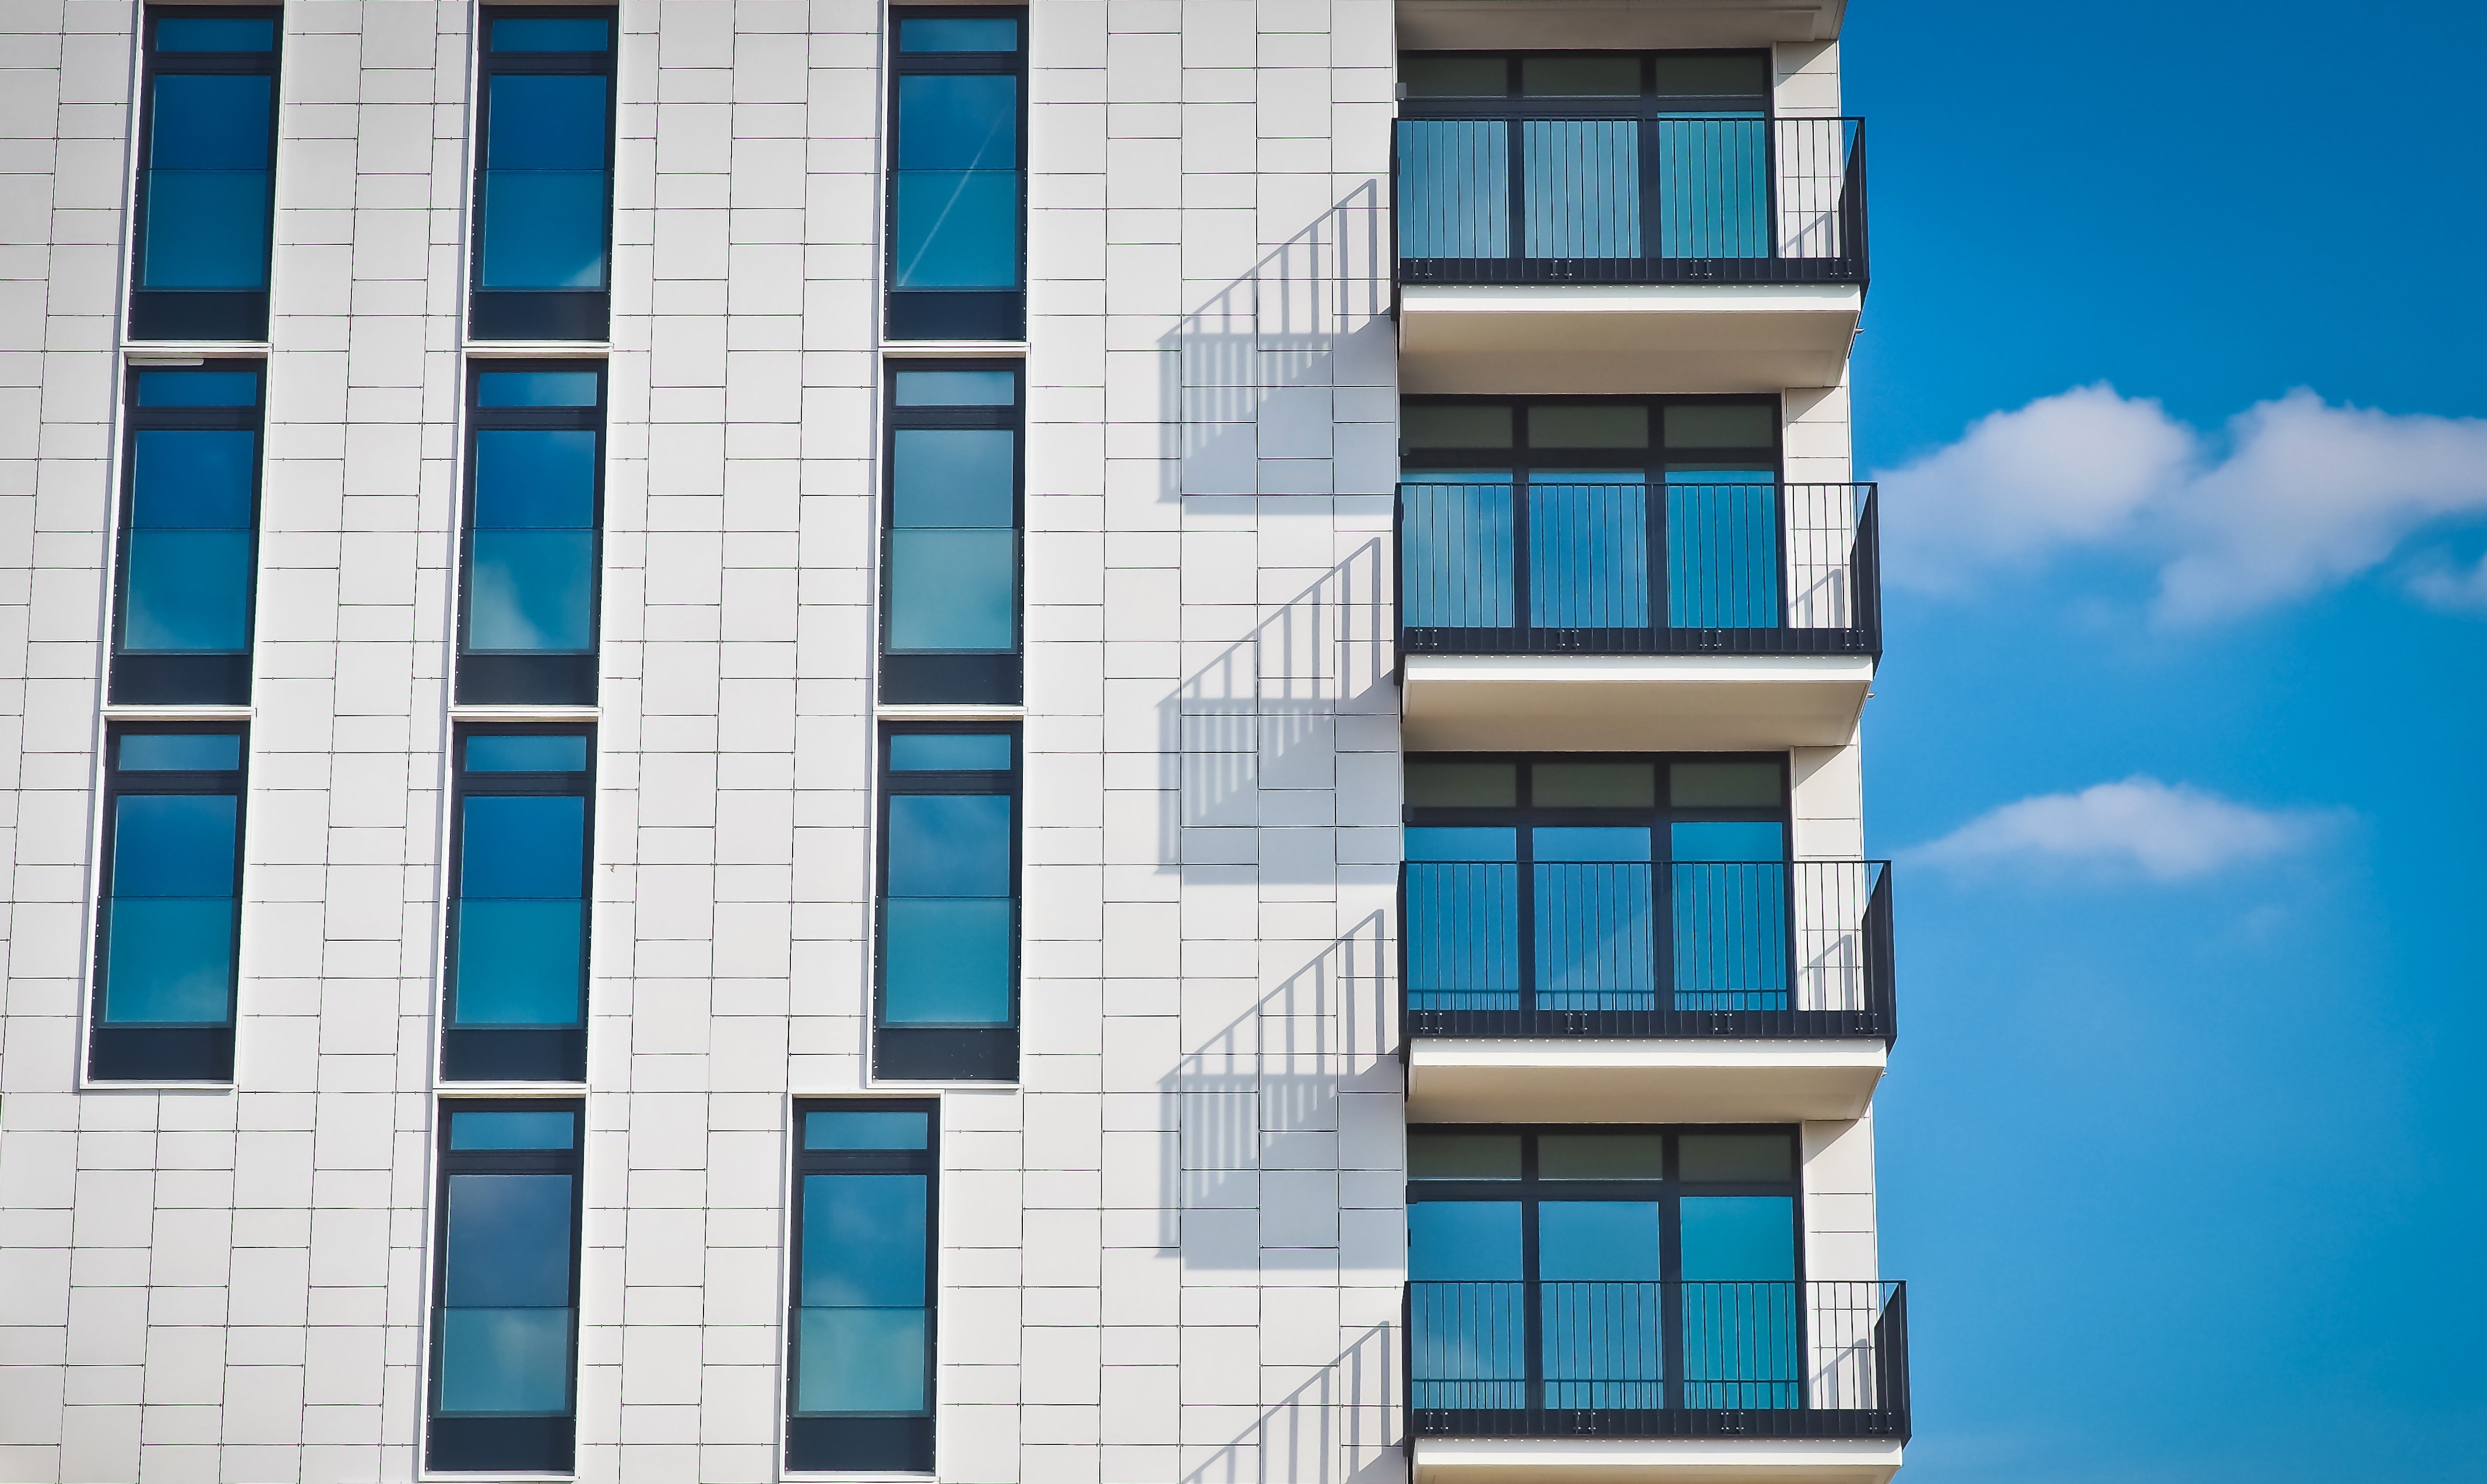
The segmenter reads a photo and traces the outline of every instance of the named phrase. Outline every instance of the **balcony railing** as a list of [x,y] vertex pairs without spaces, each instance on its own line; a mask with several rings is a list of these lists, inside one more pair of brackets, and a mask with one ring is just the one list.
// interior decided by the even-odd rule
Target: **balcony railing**
[[1621,1438],[1721,1437],[1907,1439],[1910,1433],[1905,1285],[1897,1282],[1411,1281],[1404,1323],[1411,1431],[1416,1437]]
[[1886,863],[1875,861],[1703,862],[1426,860],[1403,864],[1400,898],[1407,1034],[1411,1036],[1498,1038],[1896,1038],[1889,879]]
[[1732,654],[1880,655],[1881,641],[1875,487],[1869,484],[1573,484],[1545,482],[1403,482],[1396,514],[1403,654]]
[[1402,283],[1857,283],[1867,280],[1863,122],[1856,118],[1611,117],[1548,108],[1546,116],[1408,117],[1397,123],[1394,153],[1397,251]]

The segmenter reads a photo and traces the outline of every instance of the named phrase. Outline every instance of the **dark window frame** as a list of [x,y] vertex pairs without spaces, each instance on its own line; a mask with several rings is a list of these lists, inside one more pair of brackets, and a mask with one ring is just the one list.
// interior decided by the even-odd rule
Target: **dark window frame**
[[[265,412],[268,396],[267,362],[261,358],[207,358],[194,365],[135,364],[124,367],[122,452],[114,542],[113,604],[108,689],[116,705],[248,705],[251,699],[256,630],[256,603],[266,457]],[[134,530],[138,438],[141,432],[182,431],[247,431],[254,435],[250,498],[250,568],[244,603],[244,639],[240,651],[130,651],[125,645],[129,607],[130,547]],[[257,379],[257,394],[250,407],[192,406],[140,407],[138,398],[143,375],[184,372],[247,372]]]
[[[461,722],[454,730],[443,941],[440,1074],[444,1081],[583,1083],[586,1074],[596,868],[597,739],[593,723]],[[475,797],[574,797],[582,799],[578,1020],[573,1027],[461,1025],[457,1021],[457,967],[463,896],[462,853],[466,799]],[[465,748],[473,738],[495,736],[571,736],[584,739],[587,762],[579,772],[470,772]]]
[[[934,1472],[937,1405],[940,1218],[940,1115],[938,1099],[803,1098],[795,1101],[786,1351],[786,1469],[796,1471]],[[805,1413],[798,1411],[805,1177],[837,1173],[921,1173],[926,1179],[926,1346],[923,1414]],[[827,1111],[921,1112],[927,1115],[927,1147],[920,1151],[824,1151],[805,1148],[804,1123],[807,1113]]]
[[[275,176],[279,144],[285,27],[281,6],[203,6],[149,4],[143,8],[140,115],[134,151],[135,180],[130,229],[130,339],[140,341],[266,341],[274,253]],[[269,188],[262,288],[255,290],[149,289],[142,280],[144,275],[157,78],[166,74],[265,74],[271,79],[267,150]],[[168,16],[183,19],[268,19],[273,21],[273,43],[267,52],[160,52],[156,43],[156,24]]]
[[[462,705],[596,705],[600,695],[602,587],[609,441],[610,364],[601,358],[489,358],[471,360],[464,391],[466,412],[460,518],[455,660],[457,703]],[[584,652],[483,651],[469,648],[478,478],[479,434],[485,431],[592,431],[595,436],[588,647]],[[491,373],[593,373],[599,391],[595,406],[482,407],[478,402],[481,377]]]
[[[439,1100],[433,1136],[437,1168],[434,1178],[428,1320],[430,1331],[425,1372],[425,1467],[427,1471],[489,1473],[523,1472],[571,1473],[574,1465],[583,1275],[584,1103],[578,1099],[509,1099],[458,1097]],[[440,1407],[448,1269],[449,1182],[453,1175],[469,1173],[568,1174],[572,1181],[570,1296],[571,1325],[567,1413],[562,1414],[444,1413]],[[450,1146],[454,1114],[469,1111],[568,1111],[573,1117],[573,1146],[567,1150],[453,1151]]]
[[[1017,358],[907,359],[886,362],[883,406],[879,643],[879,696],[887,704],[1021,704],[1024,692],[1027,504],[1026,488],[1028,381],[1024,361]],[[1013,645],[1008,651],[894,651],[890,648],[897,504],[897,434],[902,429],[1002,429],[1014,433],[1013,507]],[[1012,406],[964,406],[900,407],[897,404],[897,378],[908,372],[1006,371],[1013,375],[1016,393]]]
[[[239,946],[246,903],[243,894],[248,823],[250,725],[244,720],[107,721],[97,879],[87,1069],[91,1081],[233,1083],[241,972]],[[128,795],[226,796],[235,798],[234,925],[230,946],[226,1017],[223,1025],[112,1025],[104,1020],[112,909],[117,865],[116,833],[118,800]],[[123,770],[118,750],[125,736],[168,734],[231,736],[238,739],[239,766],[230,770]]]
[[[1402,117],[1546,117],[1572,114],[1590,117],[1609,117],[1630,106],[1642,118],[1654,118],[1687,110],[1664,106],[1690,99],[1754,100],[1765,120],[1774,117],[1776,72],[1774,55],[1769,47],[1705,47],[1701,48],[1568,48],[1476,51],[1419,49],[1399,52],[1398,64],[1413,60],[1498,58],[1506,64],[1505,91],[1501,96],[1453,97],[1444,96],[1406,97],[1399,103]],[[1620,55],[1634,57],[1639,68],[1638,95],[1526,95],[1522,90],[1523,63],[1533,59],[1610,59]],[[1661,94],[1656,89],[1655,67],[1659,59],[1740,57],[1761,62],[1766,85],[1758,94]]]
[[[1510,806],[1419,806],[1403,803],[1403,826],[1410,827],[1515,827],[1547,826],[1636,827],[1644,823],[1656,832],[1677,823],[1775,822],[1781,826],[1783,858],[1794,859],[1791,755],[1784,751],[1533,752],[1411,752],[1404,755],[1402,769],[1427,764],[1510,764],[1516,766],[1515,803]],[[1533,776],[1529,764],[1645,764],[1654,768],[1654,803],[1650,806],[1538,806],[1531,802]],[[1774,814],[1760,805],[1677,806],[1667,799],[1667,767],[1678,764],[1770,764],[1779,771],[1779,803]],[[1670,859],[1663,839],[1653,839],[1653,864]],[[1520,846],[1522,863],[1527,863],[1525,837]]]
[[[477,78],[474,111],[474,148],[470,204],[473,220],[467,270],[470,336],[477,341],[512,340],[604,342],[609,339],[614,270],[614,219],[618,174],[619,54],[622,39],[618,7],[498,5],[481,7],[476,38]],[[481,281],[487,231],[484,189],[489,167],[491,80],[501,74],[602,74],[606,80],[603,287],[593,290],[489,290]],[[608,23],[608,46],[601,52],[495,52],[491,44],[493,24],[502,19],[582,19],[602,18]]]
[[[889,150],[883,200],[885,308],[884,338],[893,341],[1024,342],[1028,285],[1029,144],[1028,59],[1031,51],[1032,9],[1027,6],[896,6],[888,12],[887,54],[891,78],[886,124]],[[1018,78],[1018,286],[1009,290],[902,289],[897,286],[897,189],[901,80],[909,74],[1008,74]],[[1019,47],[1012,53],[984,52],[908,53],[901,48],[901,29],[908,19],[1013,18],[1019,22]]]
[[[875,739],[877,774],[872,1003],[872,1061],[876,1078],[904,1081],[992,1083],[1018,1080],[1021,1018],[1022,937],[1024,917],[1024,735],[1020,720],[885,722]],[[901,794],[1000,795],[1010,799],[1009,1020],[997,1025],[888,1024],[886,958],[891,796]],[[1008,735],[1014,758],[1009,771],[893,771],[889,765],[891,740],[900,735]]]
[[[1509,465],[1518,484],[1525,485],[1531,471],[1572,468],[1597,469],[1634,466],[1635,460],[1654,486],[1663,485],[1672,463],[1693,468],[1759,463],[1752,449],[1690,445],[1671,450],[1664,439],[1663,415],[1667,406],[1768,406],[1774,437],[1767,461],[1778,484],[1785,485],[1786,436],[1784,400],[1780,393],[1623,396],[1560,396],[1406,395],[1400,399],[1401,406],[1511,406],[1515,411],[1513,443],[1507,448],[1451,448],[1411,445],[1402,433],[1402,484],[1423,484],[1420,473],[1427,468],[1454,470]],[[1532,448],[1527,440],[1527,425],[1530,408],[1578,406],[1642,406],[1650,413],[1651,439],[1643,448]]]

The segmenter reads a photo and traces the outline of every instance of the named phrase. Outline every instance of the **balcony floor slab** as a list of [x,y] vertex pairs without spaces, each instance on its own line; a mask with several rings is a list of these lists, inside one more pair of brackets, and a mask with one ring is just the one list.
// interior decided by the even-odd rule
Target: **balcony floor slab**
[[1490,285],[1409,285],[1400,290],[1400,387],[1407,394],[1585,395],[1764,392],[1839,384],[1861,310],[1863,289],[1855,284]]
[[1839,746],[1852,741],[1874,676],[1874,659],[1863,656],[1408,656],[1401,661],[1404,742],[1410,751],[1561,750],[1774,750],[1793,746]]
[[1413,1446],[1412,1484],[1886,1484],[1902,1465],[1903,1445],[1896,1441],[1842,1440],[1692,1439],[1653,1441],[1606,1440],[1417,1439]]
[[1409,1049],[1408,1117],[1417,1123],[1773,1122],[1856,1119],[1863,1114],[1887,1062],[1887,1049],[1881,1040],[1663,1041],[1486,1040],[1412,1037]]

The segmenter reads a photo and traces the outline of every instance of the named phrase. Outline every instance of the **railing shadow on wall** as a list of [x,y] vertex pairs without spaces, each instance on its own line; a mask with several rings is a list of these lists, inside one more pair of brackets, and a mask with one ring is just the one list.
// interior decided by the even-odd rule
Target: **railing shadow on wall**
[[1276,1402],[1266,1405],[1247,1430],[1232,1442],[1215,1448],[1182,1475],[1186,1484],[1402,1484],[1408,1475],[1398,1407],[1402,1394],[1400,1341],[1393,1328],[1372,1325],[1356,1333],[1338,1356]]
[[1200,1032],[1185,1027],[1186,1054],[1160,1087],[1177,1111],[1178,1137],[1163,1142],[1159,1187],[1175,1198],[1161,1209],[1163,1246],[1181,1248],[1186,1269],[1246,1272],[1285,1262],[1287,1250],[1318,1251],[1327,1264],[1341,1245],[1336,1219],[1300,1203],[1272,1209],[1268,1198],[1299,1172],[1316,1186],[1323,1175],[1343,1179],[1341,1094],[1354,1091],[1393,1092],[1400,1090],[1398,1001],[1392,983],[1396,955],[1385,915],[1377,910],[1356,922],[1241,1014]]
[[[1263,884],[1319,885],[1335,882],[1336,862],[1281,850],[1263,831],[1298,824],[1320,829],[1318,800],[1309,814],[1264,807],[1263,792],[1333,796],[1339,791],[1337,726],[1340,716],[1396,714],[1386,546],[1379,533],[1187,675],[1160,706],[1159,744],[1180,758],[1177,788],[1162,794],[1157,857],[1160,867],[1255,865]],[[1308,837],[1308,848],[1333,843]]]
[[[1379,181],[1358,184],[1286,241],[1264,252],[1248,270],[1213,291],[1158,342],[1164,495],[1387,494],[1395,454],[1396,335],[1390,317],[1394,291],[1389,228]],[[1356,416],[1344,416],[1336,394],[1340,387],[1375,387],[1383,393]],[[1339,462],[1351,464],[1349,479],[1338,479]]]

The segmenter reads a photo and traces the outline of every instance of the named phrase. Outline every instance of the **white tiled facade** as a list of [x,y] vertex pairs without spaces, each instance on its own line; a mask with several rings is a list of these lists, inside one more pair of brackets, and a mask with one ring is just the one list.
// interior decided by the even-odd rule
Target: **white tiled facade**
[[[1396,38],[1392,0],[1032,0],[1030,33],[1023,1046],[1018,1085],[941,1089],[938,1476],[977,1484],[1402,1481],[1403,1087],[1394,968],[1400,761],[1391,602],[1397,399],[1388,213]],[[272,1483],[416,1477],[431,1279],[450,639],[461,438],[474,8],[430,0],[287,0],[236,1086],[149,1091],[83,1081],[122,364],[136,7],[122,0],[10,0],[0,22],[0,1480]],[[782,1473],[791,1097],[868,1091],[880,408],[882,210],[883,11],[869,0],[622,0],[577,1458],[581,1479],[740,1484]],[[1806,1126],[1807,1272],[1875,1277],[1871,1122]],[[1796,753],[1797,855],[1861,853],[1855,745]],[[1789,478],[1848,478],[1846,387],[1787,390]],[[1836,111],[1835,44],[1779,47],[1783,107]]]

